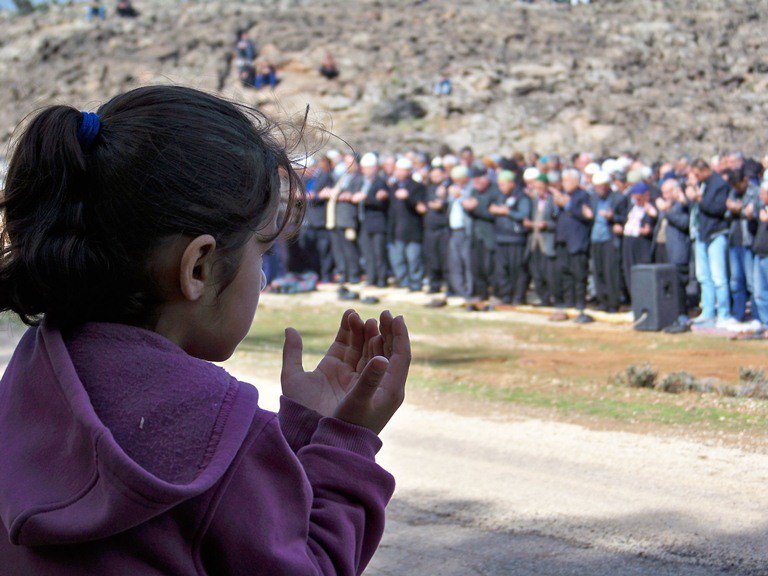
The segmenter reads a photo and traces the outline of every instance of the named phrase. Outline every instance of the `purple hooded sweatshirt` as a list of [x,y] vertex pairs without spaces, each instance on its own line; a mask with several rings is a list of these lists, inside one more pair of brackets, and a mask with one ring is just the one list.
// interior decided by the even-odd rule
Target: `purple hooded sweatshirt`
[[384,509],[394,489],[394,479],[373,461],[381,443],[373,432],[332,418],[324,418],[282,397],[279,415],[258,408],[256,388],[236,380],[216,365],[189,356],[181,348],[154,332],[118,324],[92,323],[66,335],[45,323],[25,332],[0,383],[0,572],[6,576],[107,574],[112,575],[360,575],[375,551],[384,529]]

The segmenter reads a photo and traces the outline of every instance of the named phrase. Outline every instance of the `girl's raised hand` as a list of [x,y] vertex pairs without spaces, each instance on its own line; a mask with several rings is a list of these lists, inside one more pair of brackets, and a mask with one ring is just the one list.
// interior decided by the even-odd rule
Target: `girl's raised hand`
[[281,381],[284,395],[325,416],[331,416],[380,432],[404,400],[404,389],[411,358],[410,343],[406,325],[402,317],[393,318],[389,311],[382,312],[380,329],[374,318],[364,322],[356,312],[349,310],[343,314],[337,337],[314,372],[305,372],[302,365],[302,344],[300,335],[292,327],[286,330]]

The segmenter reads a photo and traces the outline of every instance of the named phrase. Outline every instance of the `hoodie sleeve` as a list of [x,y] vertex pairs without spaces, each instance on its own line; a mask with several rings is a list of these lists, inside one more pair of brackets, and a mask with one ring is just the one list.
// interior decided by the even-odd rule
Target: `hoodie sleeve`
[[284,396],[281,396],[278,417],[280,428],[289,446],[295,452],[308,444],[317,428],[322,416],[318,413]]
[[262,429],[251,434],[213,500],[200,546],[200,564],[205,573],[227,575],[252,575],[256,573],[280,576],[360,575],[365,568],[379,544],[384,529],[384,510],[394,490],[394,478],[373,461],[381,444],[377,436],[368,430],[331,418],[322,418],[309,443],[294,454],[273,417]]

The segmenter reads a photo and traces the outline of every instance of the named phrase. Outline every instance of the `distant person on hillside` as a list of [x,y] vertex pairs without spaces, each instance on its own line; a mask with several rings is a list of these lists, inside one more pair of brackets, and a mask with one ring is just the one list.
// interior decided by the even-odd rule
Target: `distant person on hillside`
[[236,44],[236,53],[238,59],[237,66],[252,65],[258,55],[255,44],[249,36],[248,31],[241,31],[239,34],[238,40]]
[[330,81],[338,77],[340,73],[332,53],[326,52],[321,65],[319,69],[320,74]]
[[437,96],[446,96],[452,94],[452,83],[450,79],[444,74],[440,79],[434,86],[434,94]]
[[117,2],[116,11],[117,15],[121,17],[134,18],[139,16],[139,12],[134,8],[132,2],[129,0],[122,0]]
[[276,68],[270,63],[266,61],[261,61],[256,65],[255,88],[259,89],[263,86],[268,84],[273,89],[277,86],[278,82],[276,74]]
[[101,21],[105,20],[106,13],[101,0],[95,0],[90,3],[88,8],[87,15],[88,21],[91,22],[95,19],[97,19]]

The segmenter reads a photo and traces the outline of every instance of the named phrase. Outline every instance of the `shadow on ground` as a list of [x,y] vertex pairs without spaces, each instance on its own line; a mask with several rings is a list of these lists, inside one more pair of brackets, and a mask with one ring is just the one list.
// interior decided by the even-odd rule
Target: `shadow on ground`
[[[488,531],[461,520],[454,512],[461,509],[461,518],[472,516],[481,518],[489,513],[482,502],[445,500],[427,510],[413,503],[421,498],[411,495],[407,497],[396,497],[389,508],[387,530],[379,550],[366,571],[365,576],[465,576],[469,575],[498,576],[711,576],[719,575],[756,576],[768,574],[764,560],[768,558],[765,543],[768,539],[768,523],[762,529],[750,534],[723,534],[718,537],[719,542],[730,540],[735,545],[726,548],[734,550],[743,542],[746,550],[760,544],[763,548],[763,561],[753,556],[740,558],[715,556],[705,547],[679,542],[654,543],[657,554],[651,554],[642,543],[633,542],[631,537],[613,533],[614,544],[610,546],[555,537],[523,529],[516,531]],[[626,528],[626,534],[631,534],[633,526],[647,525],[649,519],[643,515],[611,520],[610,527],[592,519],[556,520],[561,524],[574,523],[582,535],[585,523],[590,522],[596,542],[618,526]],[[664,525],[685,527],[684,533],[691,529],[691,520],[681,515],[658,512],[653,520]],[[538,519],[537,525],[547,524],[546,520]]]

